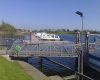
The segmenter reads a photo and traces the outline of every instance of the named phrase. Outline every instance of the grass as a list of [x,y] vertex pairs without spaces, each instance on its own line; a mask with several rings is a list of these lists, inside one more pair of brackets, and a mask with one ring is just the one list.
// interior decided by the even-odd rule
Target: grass
[[34,80],[27,74],[26,73],[20,65],[16,62],[10,62],[8,61],[4,58],[0,56],[0,80]]

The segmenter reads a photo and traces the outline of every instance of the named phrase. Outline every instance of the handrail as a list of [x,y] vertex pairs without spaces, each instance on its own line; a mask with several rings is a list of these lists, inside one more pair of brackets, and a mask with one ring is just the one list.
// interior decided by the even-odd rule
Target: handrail
[[77,72],[75,74],[80,76],[81,77],[86,80],[95,80],[81,73]]

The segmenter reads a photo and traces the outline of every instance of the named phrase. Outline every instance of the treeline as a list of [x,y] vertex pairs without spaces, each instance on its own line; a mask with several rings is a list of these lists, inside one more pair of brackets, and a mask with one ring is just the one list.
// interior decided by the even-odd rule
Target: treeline
[[[22,36],[27,33],[30,33],[30,30],[20,29],[17,29],[12,25],[3,21],[0,25],[0,36],[5,37],[19,36]],[[81,31],[77,29],[72,30],[68,29],[41,29],[39,30],[31,30],[33,32],[44,32],[58,34],[74,34],[78,31],[82,32]],[[83,32],[88,31],[92,34],[100,34],[100,31],[92,30],[84,30]]]
[[[33,30],[33,32],[44,32],[57,34],[75,34],[77,31],[82,32],[80,30],[76,29],[72,30],[68,29],[55,29],[57,30],[51,29],[43,29],[41,30]],[[84,30],[83,33],[87,32],[86,31],[90,32],[90,34],[100,34],[100,31],[92,30]]]
[[[73,34],[73,31],[72,31],[68,29],[67,30],[65,29],[56,29],[58,30],[50,29],[46,29],[42,30],[37,30],[37,32],[43,32],[56,34]],[[35,29],[35,31],[36,31],[36,30]]]

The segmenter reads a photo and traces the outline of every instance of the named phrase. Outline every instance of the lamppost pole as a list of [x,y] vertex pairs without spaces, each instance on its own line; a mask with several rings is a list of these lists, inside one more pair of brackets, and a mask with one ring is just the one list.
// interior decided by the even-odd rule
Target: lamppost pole
[[84,29],[83,24],[83,16],[81,17],[82,25],[82,33]]
[[[78,67],[79,67],[78,71],[83,74],[83,52],[82,45],[82,41],[81,44],[81,53],[79,55],[79,59],[78,63],[79,61],[78,65],[79,63]],[[76,11],[76,15],[77,13],[81,18],[81,26],[82,28],[81,35],[83,35],[83,27],[84,29],[83,22],[83,13],[79,11]],[[82,38],[82,37],[81,36],[81,38]]]
[[82,28],[82,33],[83,31],[83,13],[79,11],[76,11],[76,15],[77,14],[81,17],[81,21],[82,25],[81,24]]

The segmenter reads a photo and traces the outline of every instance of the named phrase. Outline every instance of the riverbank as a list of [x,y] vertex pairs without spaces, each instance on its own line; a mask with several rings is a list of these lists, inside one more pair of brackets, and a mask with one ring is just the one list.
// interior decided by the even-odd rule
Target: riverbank
[[0,80],[35,80],[29,75],[28,75],[18,63],[19,62],[13,61],[14,62],[9,61],[3,57],[1,55],[0,57]]
[[26,73],[32,77],[33,78],[35,79],[33,80],[74,80],[74,77],[70,76],[66,77],[60,77],[59,75],[47,76],[40,71],[34,67],[27,63],[22,61],[18,61],[18,63],[22,66]]
[[13,61],[9,59],[11,58],[8,58],[7,54],[6,56],[2,55],[4,56],[0,56],[0,80],[63,80],[61,77],[56,75],[52,76],[47,76],[45,75],[40,71],[31,65],[23,61]]
[[33,80],[49,80],[48,77],[41,72],[40,71],[29,64],[25,62],[21,61],[17,61],[23,68],[25,72],[33,78],[35,79]]

